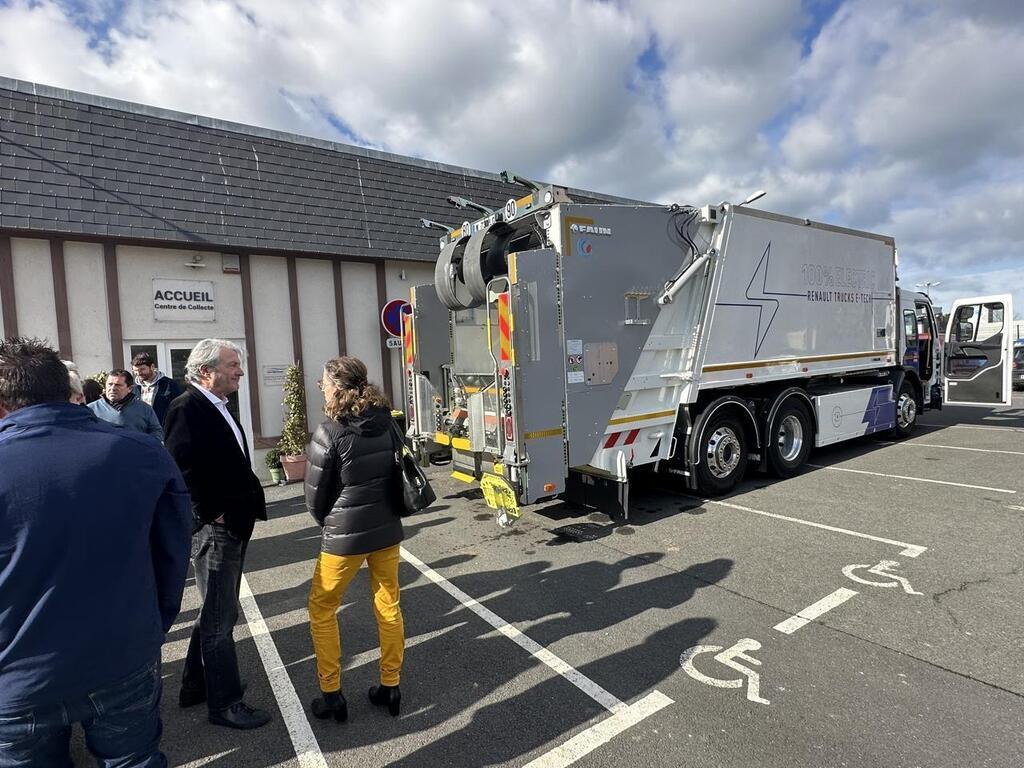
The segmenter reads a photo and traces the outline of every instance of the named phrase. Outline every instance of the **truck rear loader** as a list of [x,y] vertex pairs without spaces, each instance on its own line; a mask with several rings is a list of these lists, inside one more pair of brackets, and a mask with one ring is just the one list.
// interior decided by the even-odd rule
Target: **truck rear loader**
[[752,466],[781,478],[791,476],[806,462],[811,449],[882,431],[903,438],[913,430],[919,414],[945,402],[984,405],[1010,403],[1011,296],[959,299],[950,314],[948,343],[943,345],[929,296],[900,289],[893,238],[726,203],[701,207],[573,203],[563,188],[538,186],[528,195],[442,236],[433,285],[414,287],[403,337],[403,395],[410,439],[421,458],[450,451],[454,477],[479,485],[504,526],[517,519],[523,506],[556,497],[628,517],[630,477],[641,471],[670,475],[694,492],[713,496],[729,492]]

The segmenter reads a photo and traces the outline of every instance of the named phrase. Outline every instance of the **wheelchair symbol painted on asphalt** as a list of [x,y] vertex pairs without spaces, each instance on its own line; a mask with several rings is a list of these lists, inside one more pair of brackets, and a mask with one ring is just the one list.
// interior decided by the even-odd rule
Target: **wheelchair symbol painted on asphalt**
[[[899,566],[899,562],[892,560],[884,560],[873,566],[866,564],[855,564],[846,566],[842,570],[843,575],[856,582],[867,585],[885,588],[892,588],[901,586],[906,594],[913,595],[922,595],[923,593],[913,589],[909,581],[902,576],[891,572]],[[865,568],[867,573],[883,577],[885,581],[870,580],[857,576],[853,572]]]
[[[746,694],[748,701],[767,705],[771,702],[759,695],[759,674],[741,662],[757,666],[761,666],[761,661],[748,655],[747,651],[757,651],[762,647],[760,642],[750,638],[743,638],[727,649],[716,645],[696,645],[684,651],[680,658],[680,663],[684,671],[692,678],[707,685],[720,688],[740,688],[746,683]],[[715,653],[714,659],[723,665],[738,672],[746,678],[722,680],[702,673],[694,665],[695,656],[706,653]]]

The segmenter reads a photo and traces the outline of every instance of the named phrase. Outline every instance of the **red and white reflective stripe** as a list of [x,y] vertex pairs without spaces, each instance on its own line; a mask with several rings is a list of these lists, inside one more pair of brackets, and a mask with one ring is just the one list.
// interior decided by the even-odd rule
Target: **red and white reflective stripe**
[[626,436],[621,445],[626,446],[632,445],[636,440],[640,432],[640,429],[634,429],[627,432],[625,431],[613,433],[608,436],[604,444],[604,448],[607,449],[617,446],[620,436]]

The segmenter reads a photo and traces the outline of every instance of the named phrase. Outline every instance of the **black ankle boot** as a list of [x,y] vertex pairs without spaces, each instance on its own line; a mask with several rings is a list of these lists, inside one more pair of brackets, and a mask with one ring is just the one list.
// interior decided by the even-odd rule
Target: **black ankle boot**
[[338,722],[343,722],[347,721],[348,713],[346,700],[339,690],[335,692],[324,693],[311,702],[311,710],[315,717],[322,719],[327,719],[332,717]]
[[401,693],[398,685],[394,686],[388,686],[380,685],[369,688],[369,699],[373,704],[387,708],[390,713],[393,717],[397,717],[400,711]]

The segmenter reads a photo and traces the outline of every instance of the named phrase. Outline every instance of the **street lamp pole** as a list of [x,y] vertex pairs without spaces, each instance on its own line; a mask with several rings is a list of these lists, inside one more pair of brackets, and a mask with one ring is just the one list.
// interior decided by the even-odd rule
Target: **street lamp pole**
[[928,281],[924,283],[916,283],[915,287],[919,288],[923,288],[926,295],[930,300],[930,287],[935,286],[941,285],[941,281]]

